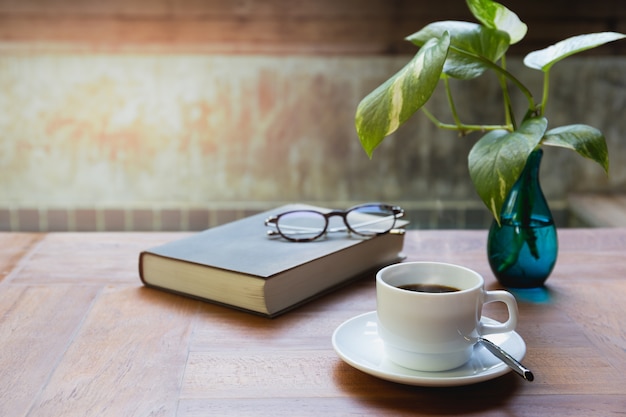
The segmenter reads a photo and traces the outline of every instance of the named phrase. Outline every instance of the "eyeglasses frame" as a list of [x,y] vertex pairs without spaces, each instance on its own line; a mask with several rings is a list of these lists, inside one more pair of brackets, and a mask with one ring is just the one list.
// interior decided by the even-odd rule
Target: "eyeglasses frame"
[[[328,233],[329,219],[335,216],[341,217],[348,233],[353,233],[360,236],[369,237],[386,234],[393,231],[396,221],[404,215],[404,210],[399,206],[382,203],[367,203],[353,206],[345,210],[332,210],[325,213],[317,210],[307,209],[292,210],[268,217],[264,222],[265,226],[272,226],[277,230],[267,230],[268,236],[274,236],[278,235],[287,240],[293,242],[310,242],[318,239]],[[325,221],[324,227],[319,234],[312,237],[302,238],[294,238],[283,234],[278,226],[278,222],[280,217],[297,212],[311,212],[323,216]],[[382,209],[389,210],[393,215],[394,222],[389,229],[383,232],[371,233],[362,233],[355,230],[348,224],[347,217],[349,213],[368,206],[376,206]]]

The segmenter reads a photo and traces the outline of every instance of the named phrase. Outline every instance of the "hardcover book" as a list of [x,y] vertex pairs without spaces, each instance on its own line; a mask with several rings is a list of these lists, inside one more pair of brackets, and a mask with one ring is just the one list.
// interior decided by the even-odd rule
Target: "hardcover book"
[[[141,252],[139,258],[139,276],[146,286],[236,308],[269,317],[274,317],[303,303],[372,272],[377,268],[401,260],[404,237],[403,233],[394,232],[367,238],[341,233],[331,234],[311,242],[297,243],[267,236],[264,220],[269,216],[296,209],[312,209],[324,212],[328,209],[305,205],[288,205],[203,231]],[[398,226],[404,226],[407,221],[398,221]]]

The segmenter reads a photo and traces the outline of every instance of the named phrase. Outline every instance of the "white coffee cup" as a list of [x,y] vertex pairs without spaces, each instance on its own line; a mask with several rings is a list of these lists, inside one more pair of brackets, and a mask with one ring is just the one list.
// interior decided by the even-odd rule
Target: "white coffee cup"
[[[516,328],[518,316],[517,304],[513,295],[503,290],[490,291],[484,290],[484,278],[473,270],[452,264],[432,262],[408,262],[391,265],[380,270],[376,277],[378,332],[384,343],[386,356],[393,362],[407,368],[423,371],[441,371],[456,368],[467,362],[471,357],[476,338],[484,335],[509,332]],[[508,319],[505,323],[481,322],[483,304],[497,301],[505,303],[508,310]],[[439,293],[414,291],[400,287],[416,284],[436,284],[454,288],[456,291]]]

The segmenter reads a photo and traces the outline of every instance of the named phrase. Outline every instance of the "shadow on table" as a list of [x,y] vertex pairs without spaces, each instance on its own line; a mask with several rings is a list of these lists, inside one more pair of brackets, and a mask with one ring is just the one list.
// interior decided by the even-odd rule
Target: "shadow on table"
[[361,402],[369,411],[373,408],[380,410],[380,415],[392,415],[396,416],[421,414],[428,415],[454,415],[477,414],[481,415],[489,410],[500,409],[505,409],[508,402],[520,389],[525,382],[512,373],[484,382],[470,385],[454,387],[422,387],[399,384],[383,380],[366,374],[340,361],[334,369],[334,379],[340,389],[355,400]]
[[518,302],[524,302],[532,304],[550,304],[554,302],[556,295],[555,290],[549,285],[543,286],[536,288],[522,289],[524,288],[504,288],[499,284],[496,283],[485,286],[487,290],[496,290],[503,289],[513,294],[516,298]]

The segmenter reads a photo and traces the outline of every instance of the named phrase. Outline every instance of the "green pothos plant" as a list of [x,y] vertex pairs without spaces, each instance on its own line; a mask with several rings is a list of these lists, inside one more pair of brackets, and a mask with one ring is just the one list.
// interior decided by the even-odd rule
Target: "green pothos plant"
[[[415,56],[398,72],[364,98],[358,106],[355,119],[357,132],[363,147],[371,159],[374,150],[384,139],[395,131],[420,109],[438,128],[457,131],[462,135],[477,131],[486,133],[473,146],[468,156],[469,174],[477,192],[496,220],[500,222],[500,210],[509,192],[521,173],[531,152],[543,145],[567,148],[595,161],[608,173],[609,165],[607,145],[603,134],[596,128],[582,124],[573,124],[549,129],[545,113],[548,102],[550,74],[553,65],[571,55],[626,37],[622,33],[606,32],[581,35],[566,39],[544,49],[529,53],[523,60],[526,67],[543,72],[543,88],[539,102],[521,81],[507,69],[506,54],[509,46],[523,40],[528,28],[516,14],[501,4],[490,0],[466,0],[468,7],[479,23],[459,21],[443,21],[431,23],[405,39],[420,47]],[[496,124],[468,124],[460,119],[450,86],[450,79],[469,80],[480,76],[487,71],[494,72],[501,88],[504,111],[503,120]],[[441,81],[443,83],[452,117],[452,123],[444,123],[424,107]],[[527,106],[521,118],[514,113],[509,88],[517,88],[526,99]]]

